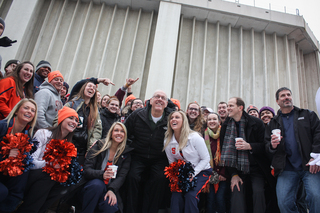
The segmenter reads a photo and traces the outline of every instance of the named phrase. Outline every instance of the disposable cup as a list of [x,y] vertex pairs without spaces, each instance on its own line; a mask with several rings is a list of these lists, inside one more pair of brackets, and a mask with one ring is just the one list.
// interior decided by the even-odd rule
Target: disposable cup
[[238,138],[235,138],[235,143],[236,141],[235,145],[237,148],[237,143],[241,141],[239,140],[243,140],[244,139],[240,137],[236,137]]
[[277,136],[280,142],[281,138],[281,130],[279,129],[273,129],[272,132],[272,134]]
[[118,166],[114,165],[109,165],[109,168],[111,168],[113,173],[114,173],[112,177],[112,178],[116,178],[116,177]]

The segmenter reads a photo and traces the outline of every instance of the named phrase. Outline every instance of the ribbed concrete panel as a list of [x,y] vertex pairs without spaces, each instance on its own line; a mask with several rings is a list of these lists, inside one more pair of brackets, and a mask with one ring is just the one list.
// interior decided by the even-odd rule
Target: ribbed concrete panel
[[118,88],[124,84],[126,78],[130,77],[135,78],[139,77],[141,79],[133,87],[134,94],[138,97],[143,89],[143,76],[146,68],[146,64],[150,55],[148,49],[150,46],[149,41],[154,33],[154,26],[156,23],[154,12],[146,12],[142,10],[133,10],[129,8],[120,8],[116,5],[112,6],[108,6],[104,4],[94,4],[93,1],[88,2],[67,0],[46,0],[43,4],[39,13],[39,16],[33,27],[34,31],[33,35],[26,39],[26,47],[24,52],[20,53],[23,60],[32,60],[35,64],[44,59],[48,60],[51,64],[54,70],[58,69],[63,73],[66,82],[72,85],[82,78],[93,77],[106,77],[111,79],[117,86],[99,86],[99,90],[103,94],[114,94]]
[[[266,105],[271,106],[278,110],[275,100],[275,92],[279,87],[286,86],[292,88],[294,101],[297,106],[303,105],[306,103],[313,102],[312,93],[308,94],[304,91],[316,91],[316,88],[309,88],[319,84],[319,78],[316,73],[317,68],[314,69],[314,55],[303,56],[303,54],[293,40],[285,36],[278,36],[275,34],[267,34],[263,31],[258,33],[254,29],[246,30],[242,28],[232,28],[230,24],[226,26],[219,23],[210,23],[206,20],[202,21],[195,19],[197,18],[190,19],[182,17],[181,20],[179,40],[174,81],[174,89],[172,93],[173,97],[180,99],[183,110],[191,101],[196,101],[202,105],[212,107],[215,111],[217,104],[221,101],[227,101],[230,97],[239,96],[243,98],[247,104],[254,104],[259,108]],[[309,60],[311,64],[306,71],[304,63],[305,60]],[[306,82],[313,80],[310,86],[306,86]]]

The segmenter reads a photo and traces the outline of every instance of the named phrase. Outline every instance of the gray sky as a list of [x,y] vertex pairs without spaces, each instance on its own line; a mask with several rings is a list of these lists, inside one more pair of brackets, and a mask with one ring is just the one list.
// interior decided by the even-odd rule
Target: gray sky
[[[284,12],[284,7],[286,7],[286,12],[292,14],[296,14],[296,9],[299,9],[299,14],[303,16],[305,20],[308,24],[311,30],[312,30],[318,41],[320,40],[320,10],[319,12],[320,6],[320,0],[239,0],[240,5],[241,4],[245,4],[253,6],[255,4],[256,7],[269,8],[269,3],[271,3],[271,10],[275,10],[277,11]],[[227,1],[231,1],[233,0],[229,0]]]

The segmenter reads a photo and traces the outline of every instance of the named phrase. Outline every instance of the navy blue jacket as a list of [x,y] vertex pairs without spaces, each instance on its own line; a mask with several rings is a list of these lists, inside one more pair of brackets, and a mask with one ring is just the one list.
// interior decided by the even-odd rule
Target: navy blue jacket
[[34,94],[39,91],[39,88],[41,84],[46,80],[40,76],[36,73],[35,72],[34,85],[33,90],[33,94]]

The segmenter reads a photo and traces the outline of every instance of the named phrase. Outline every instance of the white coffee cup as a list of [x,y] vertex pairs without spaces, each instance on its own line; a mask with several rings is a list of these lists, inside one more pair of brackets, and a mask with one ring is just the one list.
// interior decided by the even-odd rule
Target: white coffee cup
[[236,142],[235,146],[237,147],[237,143],[241,141],[239,140],[243,140],[244,139],[240,137],[236,137],[238,138],[235,138],[235,142]]
[[272,134],[277,136],[280,142],[281,138],[281,130],[279,129],[273,129],[272,132]]
[[114,173],[112,177],[112,178],[116,178],[117,171],[118,167],[117,165],[109,165],[108,168],[111,168],[113,173]]

